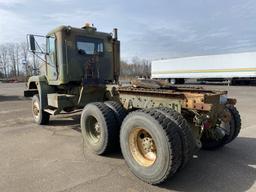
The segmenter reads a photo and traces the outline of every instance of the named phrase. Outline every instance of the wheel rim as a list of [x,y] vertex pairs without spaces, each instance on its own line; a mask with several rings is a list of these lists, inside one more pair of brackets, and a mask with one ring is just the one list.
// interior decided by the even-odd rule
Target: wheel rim
[[91,143],[95,143],[99,142],[99,141],[101,137],[101,129],[100,125],[95,117],[91,116],[89,116],[86,121],[86,135],[87,135],[89,140]]
[[40,111],[40,107],[38,101],[34,101],[32,105],[32,111],[35,119],[38,119],[39,117]]
[[230,135],[231,129],[231,127],[230,122],[225,122],[221,121],[219,128],[225,132],[225,135]]
[[133,157],[136,161],[138,163],[143,166],[148,167],[153,165],[157,158],[157,149],[154,141],[152,137],[149,133],[149,132],[142,128],[135,128],[130,132],[129,137],[129,147]]
[[173,86],[174,85],[176,84],[176,79],[171,79],[170,82]]
[[223,116],[220,120],[220,123],[219,128],[221,128],[225,133],[225,135],[230,135],[231,129],[231,124],[232,116],[230,112],[226,109],[225,110]]

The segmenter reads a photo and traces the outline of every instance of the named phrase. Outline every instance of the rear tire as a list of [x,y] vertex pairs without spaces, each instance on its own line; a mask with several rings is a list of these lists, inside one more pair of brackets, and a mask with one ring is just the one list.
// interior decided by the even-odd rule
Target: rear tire
[[191,127],[189,125],[182,115],[176,111],[170,108],[158,108],[157,110],[163,114],[172,121],[174,121],[177,125],[179,129],[179,134],[181,138],[182,146],[182,151],[183,155],[182,156],[182,160],[181,167],[184,167],[191,158],[192,158],[196,148],[195,140],[193,135]]
[[116,121],[114,112],[107,106],[103,103],[99,102],[94,102],[96,103],[91,103],[85,106],[82,113],[81,118],[81,128],[84,141],[86,145],[90,150],[96,154],[101,155],[110,152],[114,149],[115,149],[118,144],[118,138],[117,121]]
[[50,114],[44,111],[43,110],[41,107],[40,98],[39,100],[39,95],[37,94],[32,97],[32,113],[35,124],[36,123],[40,125],[45,125],[49,124]]
[[229,123],[229,133],[224,136],[223,138],[219,139],[213,138],[208,136],[207,131],[205,131],[203,133],[201,139],[202,144],[202,148],[208,150],[214,150],[220,148],[229,143],[236,138],[240,130],[241,124],[240,116],[238,112],[235,108],[234,106],[230,105],[231,106],[226,106],[226,109],[230,112],[231,116],[231,119]]
[[228,108],[232,115],[234,120],[234,133],[231,141],[230,142],[236,138],[239,134],[241,129],[241,118],[239,113],[236,107],[232,105],[227,105],[226,107]]
[[158,184],[165,181],[176,173],[181,164],[182,153],[180,137],[178,133],[178,126],[176,122],[172,121],[156,109],[145,109],[130,113],[124,120],[120,132],[120,141],[122,153],[129,168],[137,177],[146,182],[152,184]]
[[106,104],[115,114],[116,119],[117,119],[119,125],[118,126],[120,127],[123,121],[127,114],[127,112],[121,104],[117,102],[113,101],[107,101],[103,103]]

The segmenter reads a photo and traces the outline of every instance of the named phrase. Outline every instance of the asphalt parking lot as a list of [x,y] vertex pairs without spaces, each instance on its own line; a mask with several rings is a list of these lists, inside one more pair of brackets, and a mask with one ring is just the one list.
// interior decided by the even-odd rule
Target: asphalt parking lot
[[129,192],[146,191],[178,191],[191,192],[222,191],[231,192],[256,191],[256,86],[248,87],[207,86],[211,88],[226,89],[229,91],[229,96],[237,98],[238,102],[237,107],[241,114],[242,120],[242,131],[237,139],[220,150],[214,151],[200,151],[196,158],[191,160],[187,166],[166,183],[159,186],[152,186],[142,182],[134,176],[128,169],[120,153],[110,155],[104,157],[100,156],[96,156],[83,149],[83,142],[79,128],[79,114],[67,115],[63,115],[53,118],[49,126],[38,126],[32,122],[31,107],[31,100],[23,98],[24,83],[9,83],[11,84],[0,83],[0,192],[46,192],[69,191],[104,191],[115,192],[125,191]]

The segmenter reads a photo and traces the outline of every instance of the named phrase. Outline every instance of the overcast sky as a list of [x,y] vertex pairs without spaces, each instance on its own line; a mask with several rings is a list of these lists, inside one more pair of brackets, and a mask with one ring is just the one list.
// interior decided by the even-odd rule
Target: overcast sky
[[95,0],[91,1],[85,0],[0,0],[0,44],[11,41],[24,41],[27,33],[45,34],[53,28],[59,25],[69,25],[77,27],[81,27],[85,22],[90,22],[94,24],[98,30],[106,32],[111,32],[113,27],[119,28],[119,38],[121,41],[121,50],[122,58],[128,59],[137,56],[148,59],[153,59],[222,53],[233,52],[256,51],[256,0],[250,0],[156,0]]

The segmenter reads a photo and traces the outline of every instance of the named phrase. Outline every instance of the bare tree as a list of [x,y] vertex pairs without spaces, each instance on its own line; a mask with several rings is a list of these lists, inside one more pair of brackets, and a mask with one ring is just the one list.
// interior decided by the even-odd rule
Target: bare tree
[[6,46],[5,45],[1,45],[0,48],[0,64],[4,74],[4,77],[7,78],[8,76],[8,60],[7,56],[8,54],[8,50]]
[[7,51],[8,55],[8,59],[10,64],[11,70],[9,75],[11,76],[15,76],[16,78],[16,65],[15,50],[15,44],[13,43],[10,43],[6,44],[6,45],[8,52]]
[[15,57],[16,69],[16,73],[17,71],[16,75],[19,76],[20,74],[20,66],[19,68],[20,62],[20,56],[19,58],[20,52],[20,44],[19,43],[15,43],[14,48]]
[[17,79],[21,79],[24,77],[24,73],[27,77],[29,76],[38,74],[39,68],[41,61],[37,57],[33,57],[33,55],[29,53],[26,42],[22,42],[20,43],[8,43],[0,45],[0,72],[2,71],[4,78],[9,78],[14,77]]
[[[44,74],[44,70],[43,66],[44,62],[42,58],[40,59],[37,57],[30,54],[27,45],[25,41],[20,43],[9,43],[0,45],[0,75],[6,78],[14,77],[17,79],[21,79],[28,76],[35,75],[39,74],[39,71]],[[133,57],[131,61],[129,62],[122,60],[121,63],[121,69],[120,73],[122,78],[133,78],[140,77],[149,78],[151,73],[151,62],[145,59],[141,59],[138,57]],[[45,48],[45,45],[40,46]],[[23,64],[23,66],[20,65]]]
[[27,44],[25,42],[21,42],[20,45],[20,55],[22,62],[24,65],[25,73],[27,77],[28,75],[28,64],[29,66],[28,51]]
[[141,59],[138,57],[133,57],[131,63],[129,63],[126,61],[122,60],[121,63],[121,77],[125,78],[129,78],[140,77],[149,78],[151,74],[151,62],[145,59]]

